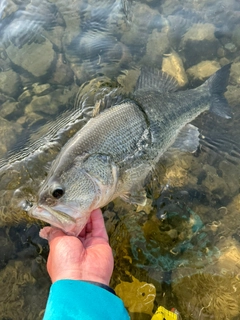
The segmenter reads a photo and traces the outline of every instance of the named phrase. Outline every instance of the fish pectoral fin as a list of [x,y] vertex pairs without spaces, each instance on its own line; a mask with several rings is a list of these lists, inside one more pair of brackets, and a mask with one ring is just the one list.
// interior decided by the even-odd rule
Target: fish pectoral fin
[[133,204],[144,206],[146,205],[147,199],[145,190],[142,189],[142,190],[134,192],[134,193],[127,192],[121,195],[120,197],[126,202]]
[[178,150],[192,153],[196,151],[199,145],[199,133],[198,128],[190,124],[187,124],[186,126],[182,128],[177,137],[175,141],[169,150],[170,151],[173,149],[178,149]]

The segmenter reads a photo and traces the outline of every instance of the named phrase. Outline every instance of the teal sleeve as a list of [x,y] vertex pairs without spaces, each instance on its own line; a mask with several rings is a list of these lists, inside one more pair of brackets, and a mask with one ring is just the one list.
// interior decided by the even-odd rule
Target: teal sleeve
[[58,280],[51,287],[43,320],[110,320],[129,320],[130,318],[121,299],[105,289],[89,283],[76,280]]

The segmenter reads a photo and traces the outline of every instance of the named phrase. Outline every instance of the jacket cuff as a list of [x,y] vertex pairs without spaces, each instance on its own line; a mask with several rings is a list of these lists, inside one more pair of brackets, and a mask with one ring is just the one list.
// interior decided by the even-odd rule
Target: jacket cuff
[[100,287],[110,292],[115,295],[116,295],[115,291],[110,287],[104,284],[98,282],[86,280],[80,280],[80,281],[89,283]]

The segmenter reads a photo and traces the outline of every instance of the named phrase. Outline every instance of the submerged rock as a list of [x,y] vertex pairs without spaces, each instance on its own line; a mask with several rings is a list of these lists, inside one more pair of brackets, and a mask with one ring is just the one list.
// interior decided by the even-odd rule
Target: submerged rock
[[233,43],[239,48],[240,48],[240,25],[236,25],[236,26],[233,31],[232,38]]
[[18,102],[15,102],[7,101],[2,105],[1,106],[1,116],[6,119],[13,117],[11,116],[16,116],[18,111],[18,106],[19,106]]
[[159,31],[155,28],[150,36],[149,36],[146,48],[146,54],[142,62],[144,65],[147,62],[148,65],[156,66],[160,68],[161,62],[164,54],[169,52],[170,48],[170,45],[166,33],[162,32],[157,32]]
[[56,57],[56,55],[53,49],[53,45],[50,41],[46,39],[43,43],[39,44],[38,43],[26,44],[21,48],[17,48],[15,45],[11,45],[6,49],[9,59],[16,65],[24,70],[28,72],[35,77],[40,77],[44,76],[48,72]]
[[183,87],[188,83],[188,79],[185,71],[181,57],[174,51],[172,51],[172,53],[163,57],[162,66],[162,70],[170,75],[176,79],[178,83],[179,87]]
[[20,84],[21,84],[19,75],[15,72],[12,70],[7,70],[9,71],[0,72],[0,91],[3,93],[8,95],[12,97],[16,97],[19,91]]
[[186,71],[190,80],[194,86],[198,86],[199,85],[205,81],[221,67],[219,63],[216,61],[203,61],[198,64],[193,66]]
[[124,44],[129,45],[135,45],[140,46],[146,44],[147,40],[147,35],[149,31],[154,29],[161,30],[165,20],[162,17],[157,10],[154,10],[147,5],[142,3],[137,3],[137,1],[132,9],[133,11],[132,21],[129,30],[126,30],[123,34],[121,40]]
[[35,113],[56,114],[55,113],[57,112],[57,108],[55,104],[51,103],[51,99],[52,100],[50,95],[43,95],[45,96],[36,97],[38,96],[33,97],[33,98],[30,104],[26,106],[25,110],[26,114],[34,112]]
[[68,85],[72,83],[74,79],[74,74],[68,62],[66,61],[65,60],[63,55],[59,53],[56,64],[55,69],[51,78],[49,81],[50,83],[55,84]]
[[188,67],[198,63],[203,60],[210,60],[217,56],[217,52],[220,45],[214,34],[215,30],[215,26],[209,23],[204,24],[195,24],[186,32],[181,41],[180,46],[183,55],[185,59],[185,62]]
[[1,117],[0,118],[0,155],[2,155],[6,153],[16,142],[18,138],[22,131],[22,127],[14,122],[7,121],[7,120]]

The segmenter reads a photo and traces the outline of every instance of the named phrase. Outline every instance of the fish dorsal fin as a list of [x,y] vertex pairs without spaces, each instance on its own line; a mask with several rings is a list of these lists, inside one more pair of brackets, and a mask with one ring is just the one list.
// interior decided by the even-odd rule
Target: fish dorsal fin
[[175,141],[171,147],[170,150],[177,149],[181,151],[190,152],[192,153],[196,151],[199,145],[199,133],[198,128],[192,125],[192,124],[188,124],[182,128],[177,137]]
[[161,93],[170,92],[176,91],[178,88],[178,81],[168,74],[164,72],[154,68],[146,69],[147,68],[142,68],[141,73],[137,81],[135,91],[143,89],[154,89]]

